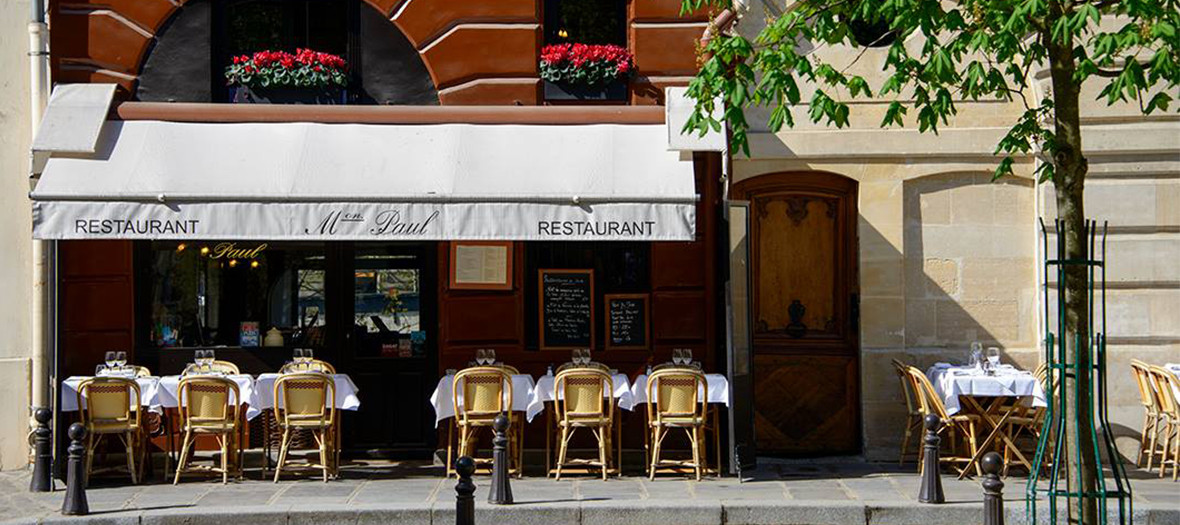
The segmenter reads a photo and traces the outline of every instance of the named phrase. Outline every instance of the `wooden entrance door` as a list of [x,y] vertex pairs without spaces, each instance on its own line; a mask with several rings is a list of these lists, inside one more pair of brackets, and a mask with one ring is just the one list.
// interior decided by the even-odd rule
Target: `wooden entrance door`
[[754,413],[757,448],[760,455],[829,455],[858,453],[860,449],[858,374],[858,295],[856,255],[857,188],[856,181],[825,173],[786,173],[756,177],[735,185],[734,198],[751,202],[751,255],[754,367]]

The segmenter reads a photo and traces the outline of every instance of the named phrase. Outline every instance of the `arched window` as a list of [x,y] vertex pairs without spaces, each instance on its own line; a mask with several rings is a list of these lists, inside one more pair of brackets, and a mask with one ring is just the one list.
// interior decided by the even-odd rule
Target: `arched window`
[[545,44],[572,43],[595,44],[612,44],[627,46],[627,17],[625,0],[546,0],[544,6]]
[[439,102],[437,91],[418,52],[401,31],[381,12],[361,0],[187,0],[157,34],[138,77],[135,98],[146,101],[195,102],[225,102],[229,101],[224,72],[234,57],[265,50],[294,52],[298,47],[340,55],[348,62],[351,78],[347,102],[354,104],[390,104],[435,105]]
[[359,0],[226,0],[221,3],[218,19],[222,38],[218,39],[221,43],[222,66],[227,65],[231,57],[266,50],[293,51],[298,48],[307,48],[342,56],[347,60],[352,57],[349,47],[350,35],[356,32]]

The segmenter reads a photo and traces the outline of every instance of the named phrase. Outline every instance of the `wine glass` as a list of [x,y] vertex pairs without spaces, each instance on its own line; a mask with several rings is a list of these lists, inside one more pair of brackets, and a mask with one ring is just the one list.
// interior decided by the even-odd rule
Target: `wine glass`
[[588,347],[583,350],[583,360],[582,365],[589,365],[592,361],[591,351]]
[[988,347],[986,356],[992,376],[994,375],[999,368],[1000,362],[1000,351],[998,347]]
[[486,364],[486,350],[482,348],[476,350],[476,364],[482,366]]
[[496,363],[496,357],[494,349],[490,348],[486,350],[486,355],[489,365]]
[[983,348],[982,343],[976,341],[971,344],[969,367],[974,368],[978,368],[982,366],[983,352]]
[[95,372],[95,376],[102,376],[106,374],[107,372],[107,366],[104,364],[100,364],[96,366]]
[[106,351],[104,357],[104,361],[106,368],[111,369],[115,367],[116,361],[116,352],[112,351]]
[[127,363],[127,353],[124,351],[117,351],[115,358],[117,368],[121,369],[126,367]]
[[673,350],[673,363],[677,365],[686,365],[685,353],[684,349],[678,348]]
[[314,350],[311,348],[305,348],[303,354],[305,362],[310,362],[314,360]]

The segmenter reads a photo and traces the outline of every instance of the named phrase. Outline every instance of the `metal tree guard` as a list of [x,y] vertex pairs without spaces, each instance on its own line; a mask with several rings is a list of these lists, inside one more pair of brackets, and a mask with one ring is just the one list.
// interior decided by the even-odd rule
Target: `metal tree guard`
[[[1062,220],[1054,222],[1057,234],[1056,259],[1050,259],[1048,234],[1043,219],[1040,223],[1045,253],[1044,274],[1045,348],[1047,409],[1033,467],[1026,487],[1029,522],[1036,523],[1036,502],[1039,494],[1048,495],[1050,523],[1058,523],[1057,500],[1064,497],[1067,509],[1072,505],[1078,514],[1087,500],[1096,500],[1100,524],[1108,524],[1108,500],[1117,498],[1119,523],[1128,524],[1131,516],[1131,489],[1121,457],[1117,452],[1108,417],[1106,339],[1106,223],[1102,224],[1101,243],[1096,245],[1097,221],[1085,221],[1083,242],[1089,242],[1088,259],[1067,259]],[[1065,311],[1065,284],[1067,267],[1082,266],[1086,267],[1087,334],[1067,333]],[[1081,468],[1075,468],[1064,474],[1060,468],[1067,460],[1081,465],[1081,432],[1089,433],[1097,468],[1096,490],[1083,490]],[[1070,376],[1089,380],[1090,396],[1078,396],[1074,407],[1067,404],[1064,378]],[[1052,331],[1048,288],[1050,268],[1055,268],[1057,280],[1057,331]],[[1037,487],[1047,453],[1052,459],[1046,487]],[[1075,438],[1068,446],[1065,440],[1068,418],[1072,418]],[[1059,485],[1065,475],[1074,477],[1075,491]],[[1091,413],[1090,424],[1083,429],[1078,416],[1082,413]],[[1100,317],[1095,317],[1095,284],[1099,287]],[[1073,360],[1066,360],[1069,339],[1073,340]]]

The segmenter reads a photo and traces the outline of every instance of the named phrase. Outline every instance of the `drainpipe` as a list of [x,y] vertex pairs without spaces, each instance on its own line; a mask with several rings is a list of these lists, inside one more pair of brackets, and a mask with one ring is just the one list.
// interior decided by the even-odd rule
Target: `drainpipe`
[[[46,254],[50,251],[46,241],[34,240],[32,246],[32,273],[31,337],[32,371],[31,405],[33,409],[50,407],[49,385],[48,308],[48,271]],[[30,92],[30,142],[37,132],[49,93],[49,74],[48,29],[45,18],[45,0],[30,0],[31,10],[28,26],[29,40]]]

